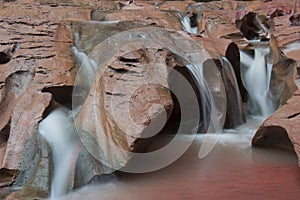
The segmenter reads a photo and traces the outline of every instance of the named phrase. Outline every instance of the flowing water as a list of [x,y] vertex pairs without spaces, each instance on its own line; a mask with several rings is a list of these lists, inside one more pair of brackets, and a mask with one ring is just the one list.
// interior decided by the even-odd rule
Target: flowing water
[[[72,165],[72,160],[76,159],[76,141],[73,137],[74,129],[73,122],[69,115],[70,111],[64,108],[60,108],[55,110],[45,119],[40,124],[39,131],[47,140],[53,150],[54,167],[54,171],[51,190],[51,199],[66,200],[70,199],[75,200],[118,200],[116,199],[129,200],[182,199],[210,199],[208,200],[219,199],[259,199],[264,200],[282,199],[291,200],[298,199],[300,195],[300,171],[297,165],[297,159],[294,154],[280,151],[264,149],[256,149],[251,147],[251,140],[258,127],[262,122],[263,118],[258,118],[248,119],[247,123],[235,129],[228,130],[224,130],[222,134],[211,134],[199,135],[191,146],[183,156],[169,166],[156,172],[137,174],[132,174],[126,173],[122,174],[116,179],[112,180],[107,183],[91,184],[62,196],[61,195],[66,193]],[[216,142],[210,154],[199,159],[199,150],[207,138]],[[200,81],[203,76],[203,72],[201,67],[189,66],[191,72],[196,78],[199,84],[203,86],[204,82]],[[151,148],[156,149],[161,143],[165,145],[165,140],[170,140],[166,135],[153,143],[154,144]],[[249,55],[245,54],[242,59],[251,61],[259,65],[265,61],[252,59]],[[256,55],[264,56],[266,52],[258,49]],[[260,77],[267,82],[267,72],[263,72],[266,78]],[[185,141],[190,136],[182,136],[182,141]],[[263,91],[269,89],[266,82]],[[255,68],[254,64],[250,66]]]
[[185,15],[187,16],[182,17],[181,22],[183,26],[183,28],[186,32],[194,34],[198,34],[198,28],[197,26],[193,27],[192,28],[190,16],[189,15]]
[[75,135],[75,129],[70,111],[66,108],[62,107],[54,110],[40,123],[39,127],[39,131],[42,136],[46,139],[50,146],[52,150],[53,164],[53,171],[52,175],[50,197],[54,199],[68,192],[69,189],[70,179],[73,170],[72,168],[76,159],[79,146],[78,145]]
[[203,75],[203,63],[202,63],[198,65],[193,65],[189,64],[186,66],[195,79],[197,83],[199,90],[199,91],[201,94],[201,109],[202,129],[207,130],[208,130],[209,125],[210,121],[210,114],[211,110],[210,106],[211,104],[209,91],[207,86],[204,80]]
[[[208,134],[197,136],[195,141],[183,156],[169,166],[156,172],[137,174],[122,173],[118,178],[107,183],[97,184],[91,184],[63,196],[59,197],[67,192],[73,164],[76,159],[78,145],[76,141],[74,125],[69,111],[65,108],[59,108],[50,113],[47,118],[40,123],[39,130],[49,143],[53,152],[54,169],[51,188],[51,199],[65,200],[70,199],[112,200],[119,199],[125,200],[184,199],[254,199],[297,199],[300,195],[300,171],[297,165],[297,159],[294,154],[272,150],[264,150],[251,148],[251,140],[263,118],[271,114],[274,110],[273,104],[268,96],[272,66],[265,61],[265,57],[270,51],[268,47],[257,47],[254,51],[254,57],[245,52],[241,52],[241,61],[245,67],[244,71],[243,80],[252,100],[250,109],[255,114],[264,116],[262,118],[248,119],[247,123],[235,129],[229,130],[224,130],[222,134],[214,134],[222,129],[222,123],[212,123],[212,121],[221,122],[224,116],[212,97],[212,85],[205,82],[201,77],[204,77],[203,64],[187,66],[197,83],[202,94],[203,125],[212,127]],[[92,62],[85,61],[85,55],[76,49],[72,50],[83,66],[88,66],[84,76],[92,78],[94,67]],[[188,32],[195,33],[199,30],[192,28],[190,18],[187,16],[181,21]],[[169,136],[164,136],[153,143],[151,148],[155,149],[170,140]],[[181,140],[186,141],[189,136],[182,135]],[[217,76],[213,73],[211,80],[216,81]],[[206,150],[199,152],[202,147],[206,145]],[[207,146],[208,141],[212,142]],[[90,82],[85,83],[89,86]]]
[[272,68],[272,64],[266,62],[266,57],[270,52],[269,46],[263,47],[259,46],[254,48],[254,57],[251,57],[247,52],[241,51],[241,62],[246,68],[242,74],[243,81],[246,88],[249,94],[251,100],[250,102],[249,109],[252,114],[261,115],[264,117],[267,117],[272,114],[275,110],[274,103],[270,97],[269,90],[271,75]]
[[[248,123],[234,130],[225,130],[212,152],[204,159],[199,159],[197,155],[203,140],[200,135],[197,139],[185,154],[178,160],[170,166],[159,171],[143,174],[123,174],[116,180],[103,184],[94,184],[88,185],[61,198],[58,200],[79,200],[83,199],[88,200],[145,200],[168,199],[180,200],[185,199],[231,200],[234,199],[244,200],[248,199],[271,200],[277,199],[294,200],[298,199],[300,195],[300,171],[297,165],[297,160],[295,154],[272,150],[251,148],[251,139],[254,133],[261,121],[255,119],[249,119]],[[216,137],[215,133],[210,135],[210,137]],[[187,139],[182,136],[182,140]]]

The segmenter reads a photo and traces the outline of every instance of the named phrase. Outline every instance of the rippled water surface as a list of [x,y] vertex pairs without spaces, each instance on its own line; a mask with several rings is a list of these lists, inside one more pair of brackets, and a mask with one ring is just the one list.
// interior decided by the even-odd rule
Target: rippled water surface
[[[229,200],[244,200],[252,199],[265,200],[269,199],[276,200],[280,199],[289,200],[298,200],[300,197],[300,169],[297,165],[297,160],[294,154],[281,151],[251,148],[250,144],[251,138],[257,126],[257,122],[254,120],[236,130],[227,130],[221,136],[218,143],[208,157],[200,160],[198,157],[199,148],[203,139],[203,135],[198,138],[187,152],[178,160],[168,167],[156,172],[144,174],[124,174],[121,177],[106,184],[90,185],[69,194],[61,199],[88,200],[156,200],[163,200],[168,199],[177,200],[182,199]],[[215,137],[213,134],[209,137]]]

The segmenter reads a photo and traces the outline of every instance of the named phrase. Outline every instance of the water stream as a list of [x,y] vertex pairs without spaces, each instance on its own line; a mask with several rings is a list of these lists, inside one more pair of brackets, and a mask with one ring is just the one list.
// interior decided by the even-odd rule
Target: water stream
[[66,108],[60,107],[51,112],[39,125],[39,131],[42,136],[46,139],[50,146],[52,150],[53,164],[53,170],[51,184],[50,198],[54,199],[65,194],[69,191],[71,182],[71,176],[73,169],[72,168],[77,157],[79,146],[76,137],[75,133],[75,129],[70,111]]
[[185,15],[187,16],[182,17],[181,21],[183,28],[186,32],[194,34],[198,34],[198,27],[196,26],[192,26],[191,18],[189,14]]
[[245,68],[242,74],[243,81],[246,88],[248,92],[250,97],[250,101],[248,106],[250,113],[256,115],[260,116],[267,117],[275,111],[274,104],[270,96],[269,91],[271,75],[272,68],[272,64],[266,62],[266,57],[270,52],[270,46],[258,46],[254,48],[254,57],[250,56],[248,52],[242,51],[240,52],[241,58],[241,62]]
[[205,82],[204,83],[203,72],[203,63],[202,63],[198,65],[193,65],[189,64],[186,66],[195,79],[197,83],[199,90],[199,91],[201,94],[201,117],[202,121],[200,125],[203,127],[200,127],[204,130],[208,130],[208,128],[210,124],[210,119],[211,119],[210,115],[211,109],[211,105],[210,94],[207,86]]
[[[293,154],[275,151],[255,149],[251,148],[251,140],[258,127],[262,122],[261,118],[249,118],[246,124],[231,130],[223,130],[222,134],[215,134],[222,129],[223,124],[214,122],[223,122],[225,112],[219,108],[225,105],[215,105],[211,92],[213,87],[217,93],[221,89],[206,83],[204,79],[203,62],[197,65],[187,65],[188,69],[195,79],[201,92],[202,114],[203,126],[211,128],[205,136],[199,135],[192,145],[179,160],[166,168],[152,173],[136,174],[123,174],[116,180],[103,184],[91,184],[79,190],[66,194],[69,188],[71,175],[79,146],[75,136],[75,130],[72,118],[68,109],[62,107],[54,110],[39,124],[39,130],[49,143],[53,152],[54,169],[51,187],[51,199],[87,199],[102,199],[120,199],[125,200],[140,199],[144,200],[163,199],[246,199],[252,198],[267,199],[281,198],[292,199],[300,196],[300,174],[297,164],[297,158]],[[269,95],[269,89],[272,65],[266,62],[265,58],[270,51],[269,47],[259,47],[254,48],[254,56],[245,51],[241,51],[241,62],[244,67],[242,76],[246,88],[250,96],[249,109],[253,115],[266,117],[274,112],[274,106]],[[96,64],[86,59],[86,55],[73,48],[73,52],[79,63],[87,68],[82,79],[87,87],[92,83],[84,79],[92,80]],[[185,28],[188,32],[197,33],[197,28],[191,26],[190,16],[185,16],[182,21]],[[168,136],[164,136],[156,141],[151,148],[156,149],[156,145],[160,146],[160,142],[164,144],[165,140],[169,140]],[[231,77],[234,81],[234,93],[239,94],[235,77]],[[206,145],[208,141],[212,141],[203,152],[200,148]],[[233,69],[229,65],[228,73],[233,75]],[[218,76],[213,76],[211,82],[217,82]],[[182,141],[186,140],[189,135],[182,136]],[[236,101],[241,103],[241,98],[237,97]],[[212,149],[212,155],[206,156]],[[286,192],[285,188],[289,188],[290,192]],[[238,107],[240,112],[243,107]],[[275,177],[274,174],[282,174]]]
[[[199,148],[203,141],[200,136],[185,154],[178,160],[170,166],[159,171],[143,174],[123,174],[116,180],[103,184],[90,184],[57,200],[79,200],[83,199],[88,200],[143,200],[166,199],[183,200],[181,199],[197,200],[201,199],[218,200],[222,199],[226,200],[233,199],[253,199],[268,200],[279,199],[294,200],[299,198],[300,194],[300,173],[297,163],[297,159],[295,155],[289,153],[278,151],[257,149],[251,148],[251,139],[255,131],[261,122],[256,119],[248,119],[247,124],[241,126],[234,130],[224,130],[214,149],[209,156],[204,159],[199,159],[197,155]],[[209,137],[216,137],[216,134],[210,134]],[[165,138],[161,138],[162,143]],[[182,140],[186,139],[183,135]]]

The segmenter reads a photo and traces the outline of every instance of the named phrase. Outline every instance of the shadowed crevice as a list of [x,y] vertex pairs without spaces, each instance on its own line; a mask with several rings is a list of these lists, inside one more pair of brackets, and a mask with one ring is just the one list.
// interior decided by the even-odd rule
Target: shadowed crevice
[[72,100],[73,86],[54,86],[52,87],[45,88],[41,91],[43,92],[47,92],[52,94],[53,96],[53,100],[54,100],[58,103],[67,107],[70,108],[72,107]]
[[280,126],[268,126],[264,127],[260,127],[260,128],[256,133],[252,141],[252,146],[254,147],[258,147],[271,148],[289,151],[295,153],[294,147],[291,141],[288,136],[286,129]]

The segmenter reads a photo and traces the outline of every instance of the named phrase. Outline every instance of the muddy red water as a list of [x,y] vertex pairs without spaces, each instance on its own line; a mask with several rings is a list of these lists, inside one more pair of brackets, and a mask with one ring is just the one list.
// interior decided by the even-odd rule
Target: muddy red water
[[250,147],[250,140],[254,130],[242,134],[238,131],[228,132],[222,135],[218,143],[210,154],[205,159],[198,159],[198,153],[202,138],[197,139],[185,154],[181,158],[171,165],[166,168],[155,172],[143,174],[128,174],[124,175],[119,179],[106,184],[90,185],[71,193],[62,199],[111,200],[170,200],[198,200],[202,199],[207,200],[246,200],[250,199],[267,200],[298,200],[300,197],[300,169],[297,164],[297,159],[295,155],[291,153],[267,149],[255,149]]

